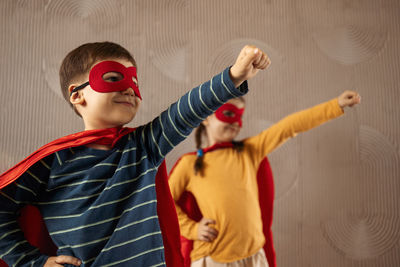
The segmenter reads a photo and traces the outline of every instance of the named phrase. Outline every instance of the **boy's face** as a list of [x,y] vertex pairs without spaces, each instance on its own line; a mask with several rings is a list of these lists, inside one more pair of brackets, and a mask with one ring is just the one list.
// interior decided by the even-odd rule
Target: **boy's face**
[[[229,122],[225,122],[218,118],[216,114],[214,113],[207,118],[203,123],[205,125],[209,142],[209,144],[212,144],[226,142],[231,142],[236,138],[239,133],[241,128],[240,121],[236,121],[231,123]],[[238,109],[244,109],[245,105],[244,102],[238,99],[232,99],[227,102],[233,105]],[[232,111],[228,110],[223,110],[224,114],[228,117],[234,117],[235,115]]]
[[[140,98],[136,95],[134,90],[130,87],[122,91],[110,92],[101,93],[92,89],[90,85],[87,85],[86,87],[73,93],[70,99],[72,104],[74,104],[80,114],[81,114],[85,124],[85,130],[109,128],[122,126],[133,120],[139,108],[141,102]],[[121,80],[121,74],[117,72],[108,72],[102,77],[105,82],[110,82],[111,85],[113,81]],[[123,59],[106,59],[117,62],[127,67],[134,66],[130,61]],[[89,72],[79,82],[83,83],[89,81]],[[71,85],[70,90],[71,90],[80,83]],[[100,60],[102,61],[95,62],[93,66],[97,64],[107,60]],[[137,79],[133,80],[137,85]]]

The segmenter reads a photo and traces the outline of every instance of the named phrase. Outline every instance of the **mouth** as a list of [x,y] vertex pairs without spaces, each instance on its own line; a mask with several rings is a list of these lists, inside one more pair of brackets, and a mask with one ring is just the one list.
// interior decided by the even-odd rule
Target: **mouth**
[[239,130],[239,127],[234,125],[228,125],[227,128],[228,129],[232,131],[236,131]]
[[127,101],[115,101],[115,103],[124,105],[130,107],[135,107],[135,104],[133,102]]

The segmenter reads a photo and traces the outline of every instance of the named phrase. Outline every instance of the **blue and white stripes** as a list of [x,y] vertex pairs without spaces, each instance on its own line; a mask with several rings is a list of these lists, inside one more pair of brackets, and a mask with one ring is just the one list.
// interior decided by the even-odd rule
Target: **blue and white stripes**
[[235,89],[226,69],[223,73],[189,92],[151,122],[136,129],[136,131],[122,138],[113,149],[108,151],[92,149],[84,146],[62,150],[38,162],[15,182],[0,191],[0,256],[11,265],[20,266],[42,266],[48,257],[42,255],[26,242],[16,220],[18,210],[26,204],[33,204],[39,207],[53,241],[59,249],[58,255],[69,255],[82,259],[82,266],[165,266],[163,241],[157,214],[157,202],[155,186],[155,176],[159,165],[167,153],[187,136],[204,119],[230,98],[244,94],[247,90],[247,83],[242,86],[243,91]]

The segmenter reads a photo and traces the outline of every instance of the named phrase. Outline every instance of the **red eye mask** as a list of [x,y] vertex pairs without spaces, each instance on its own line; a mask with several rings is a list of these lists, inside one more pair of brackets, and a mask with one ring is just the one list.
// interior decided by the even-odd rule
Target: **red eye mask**
[[[85,87],[90,84],[91,88],[96,91],[102,93],[114,92],[123,91],[129,88],[133,89],[136,96],[142,99],[140,93],[139,89],[135,82],[134,82],[133,78],[137,79],[136,67],[126,67],[118,62],[112,61],[104,61],[97,64],[90,70],[89,77],[89,81],[81,85],[74,88],[71,92],[71,94]],[[110,76],[115,79],[115,81],[107,79],[107,76]],[[118,73],[115,75],[110,73]]]
[[228,103],[226,103],[216,110],[215,114],[218,120],[228,123],[233,123],[238,122],[240,127],[242,127],[242,119],[241,119],[244,112],[244,108],[240,109],[235,106],[235,105]]

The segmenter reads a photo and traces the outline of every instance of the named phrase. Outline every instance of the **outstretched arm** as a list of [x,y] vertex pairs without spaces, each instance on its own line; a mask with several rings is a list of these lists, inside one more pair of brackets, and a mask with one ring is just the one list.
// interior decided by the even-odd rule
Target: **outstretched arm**
[[247,139],[245,141],[253,150],[254,160],[259,161],[260,162],[264,157],[289,139],[296,136],[298,134],[312,129],[322,124],[340,116],[344,113],[344,108],[348,107],[352,107],[360,102],[360,97],[357,92],[351,91],[344,91],[339,97],[315,106],[292,114],[286,117],[262,132],[258,135]]
[[210,80],[191,90],[172,105],[158,117],[142,128],[138,128],[137,133],[141,133],[141,142],[145,143],[147,148],[153,151],[151,154],[155,156],[153,161],[157,166],[170,150],[183,140],[208,116],[230,99],[246,94],[248,90],[246,80],[255,76],[260,69],[265,69],[269,64],[269,60],[266,54],[259,49],[253,46],[245,46],[241,51],[234,65],[230,68],[225,69],[222,73],[217,75]]

